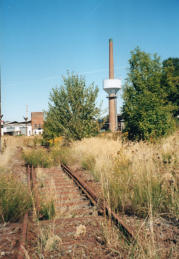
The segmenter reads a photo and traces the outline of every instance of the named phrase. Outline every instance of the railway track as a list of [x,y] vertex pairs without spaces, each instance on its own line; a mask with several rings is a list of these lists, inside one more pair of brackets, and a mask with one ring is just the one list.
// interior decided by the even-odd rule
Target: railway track
[[[120,218],[115,212],[111,210],[111,209],[104,200],[100,203],[102,203],[102,206],[99,206],[98,211],[98,212],[103,214],[104,215],[110,216],[110,217],[116,225],[123,233],[129,240],[136,241],[134,230],[133,231],[132,227],[129,228]],[[99,198],[95,192],[85,183],[83,179],[70,170],[70,168],[62,164],[61,166],[64,172],[66,172],[74,181],[79,187],[86,195],[90,200],[93,204],[93,205],[97,206],[99,199]]]
[[[88,182],[83,173],[72,171],[66,166],[62,164],[61,168],[39,169],[27,168],[27,180],[29,191],[33,193],[35,209],[24,216],[23,223],[15,223],[7,224],[4,231],[0,229],[1,238],[7,236],[4,240],[4,244],[0,241],[0,248],[4,246],[0,254],[0,258],[6,259],[41,258],[125,258],[125,251],[111,249],[107,244],[104,235],[104,229],[106,222],[105,218],[109,216],[120,230],[125,240],[136,242],[135,235],[130,223],[130,228],[108,207],[104,200],[99,199],[99,194],[91,186]],[[47,201],[53,200],[56,214],[53,219],[47,220],[44,214],[41,210],[41,204],[42,200]],[[163,222],[162,228],[165,228],[168,232],[167,237],[157,236],[161,239],[162,238],[171,242],[175,241],[169,231],[170,227],[167,222]],[[161,231],[160,224],[157,223],[155,231]],[[172,231],[177,231],[175,227]],[[124,221],[128,222],[127,217]]]
[[[84,181],[83,179],[73,172],[66,166],[62,164],[61,169],[54,168],[50,169],[40,169],[40,171],[36,169],[28,167],[27,172],[28,185],[29,191],[33,191],[34,201],[36,209],[35,213],[41,216],[39,211],[40,203],[43,198],[45,200],[53,198],[56,214],[55,219],[34,221],[32,214],[30,217],[26,214],[23,221],[22,234],[17,259],[23,259],[25,254],[32,258],[111,258],[115,255],[115,258],[120,258],[119,251],[112,251],[106,246],[103,231],[103,227],[105,223],[104,216],[110,215],[111,218],[129,240],[135,240],[134,232],[125,225],[115,213],[113,213],[103,200],[102,205],[98,204],[99,197],[95,193]],[[41,219],[45,219],[42,215]]]

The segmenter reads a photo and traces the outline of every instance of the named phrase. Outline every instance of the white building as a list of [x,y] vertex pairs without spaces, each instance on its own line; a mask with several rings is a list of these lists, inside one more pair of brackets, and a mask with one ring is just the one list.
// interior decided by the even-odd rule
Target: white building
[[3,124],[3,128],[1,130],[2,135],[10,135],[14,136],[23,135],[31,136],[32,134],[32,130],[31,121],[26,122],[28,123],[23,122],[19,122],[15,121],[13,122],[4,122]]

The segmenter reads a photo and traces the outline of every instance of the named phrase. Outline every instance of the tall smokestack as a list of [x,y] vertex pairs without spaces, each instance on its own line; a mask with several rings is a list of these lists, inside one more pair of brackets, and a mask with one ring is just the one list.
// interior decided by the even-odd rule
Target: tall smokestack
[[114,79],[114,70],[113,55],[113,44],[112,39],[109,39],[109,79]]
[[[116,131],[116,103],[115,98],[116,100],[116,95],[114,95],[113,93],[109,95],[109,128],[111,131],[112,132]],[[113,44],[112,39],[109,39],[109,79],[114,79],[114,70],[113,53]]]
[[104,82],[104,90],[108,93],[109,103],[109,129],[113,132],[117,130],[117,122],[116,117],[117,119],[116,112],[116,95],[118,91],[121,87],[121,80],[117,79],[114,79],[114,72],[113,53],[113,44],[112,39],[109,39],[109,79],[105,79]]

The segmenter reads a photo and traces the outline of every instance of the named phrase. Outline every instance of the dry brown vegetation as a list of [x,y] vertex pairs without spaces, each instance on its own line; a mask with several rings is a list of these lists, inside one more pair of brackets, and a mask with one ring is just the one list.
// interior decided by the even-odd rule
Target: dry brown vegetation
[[0,155],[0,167],[8,167],[10,166],[9,163],[11,159],[12,159],[15,154],[17,150],[17,147],[24,146],[24,142],[25,138],[23,137],[13,137],[7,136],[2,138],[2,151],[3,151]]
[[[23,182],[23,172],[21,168],[21,163],[18,159],[19,159],[19,151],[24,144],[24,137],[2,137],[2,148],[3,152],[0,155],[0,222],[5,222],[10,221],[15,222],[20,220],[27,211],[31,208],[32,204],[31,196]],[[19,170],[22,171],[19,175]],[[18,166],[18,173],[16,170]],[[18,165],[19,161],[20,164]]]
[[[127,216],[132,216],[129,220],[130,224],[137,224],[139,243],[128,245],[120,239],[119,235],[111,227],[104,227],[104,236],[107,243],[113,244],[113,249],[123,251],[127,258],[177,258],[177,251],[178,247],[171,247],[167,251],[163,240],[159,241],[162,230],[156,226],[164,226],[165,231],[169,233],[170,226],[162,218],[179,220],[179,134],[177,132],[171,136],[154,143],[148,142],[129,142],[122,137],[110,134],[103,134],[97,137],[84,139],[85,140],[73,142],[70,147],[63,148],[61,152],[61,161],[69,165],[80,167],[89,171],[97,181],[101,183],[104,195],[110,205],[115,211]],[[177,239],[176,235],[173,240]]]
[[[110,224],[103,226],[104,230],[104,238],[106,243],[110,248],[125,254],[127,258],[167,258],[159,256],[164,250],[162,243],[156,241],[156,224],[165,225],[161,219],[163,217],[178,220],[179,216],[179,135],[177,132],[171,136],[154,143],[148,142],[129,142],[120,136],[109,134],[102,134],[96,137],[74,142],[68,147],[54,147],[48,152],[44,151],[46,156],[53,157],[56,164],[60,156],[61,161],[69,165],[75,165],[83,168],[89,171],[93,176],[96,181],[100,182],[103,190],[103,194],[113,209],[124,215],[134,215],[134,224],[137,222],[135,218],[137,216],[139,220],[138,236],[142,235],[143,243],[133,244],[129,245],[122,241],[119,233],[112,228]],[[34,154],[38,155],[37,140],[20,137],[7,139],[7,146],[0,158],[1,167],[6,168],[10,168],[9,161],[12,160],[18,146],[24,146],[26,150],[31,149]],[[165,253],[172,258],[177,258],[177,248],[173,247],[170,251]],[[41,181],[43,177],[39,170],[38,177]],[[142,217],[145,220],[141,221]]]
[[79,142],[75,142],[63,153],[67,155],[63,160],[68,159],[68,164],[77,163],[82,167],[90,171],[94,176],[96,180],[100,181],[103,188],[104,194],[113,209],[121,211],[130,214],[134,214],[141,217],[145,217],[151,213],[154,215],[159,214],[178,218],[179,214],[179,206],[178,202],[179,196],[179,136],[177,133],[156,143],[142,142],[135,142],[135,143],[123,141],[119,138],[114,140],[112,135],[103,135],[100,137],[85,139]]

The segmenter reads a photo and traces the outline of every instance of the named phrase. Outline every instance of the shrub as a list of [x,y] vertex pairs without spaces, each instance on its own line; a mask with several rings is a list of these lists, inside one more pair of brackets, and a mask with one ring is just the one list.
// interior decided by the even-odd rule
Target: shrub
[[46,114],[46,119],[44,124],[44,128],[43,137],[48,140],[53,139],[62,135],[68,139],[74,139],[79,140],[85,137],[93,136],[98,133],[98,124],[97,120],[100,112],[96,105],[96,101],[98,92],[98,88],[94,86],[94,84],[87,86],[84,78],[80,76],[73,74],[68,73],[67,77],[63,77],[63,85],[59,88],[53,88],[50,95],[49,110]]
[[32,204],[31,196],[27,190],[27,187],[23,184],[18,181],[17,177],[13,175],[8,173],[8,174],[1,173],[0,176],[0,221],[3,221],[8,222],[6,221],[16,222],[21,219],[22,215],[23,217],[27,211],[31,208]]

